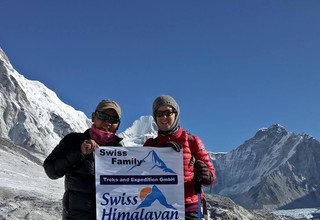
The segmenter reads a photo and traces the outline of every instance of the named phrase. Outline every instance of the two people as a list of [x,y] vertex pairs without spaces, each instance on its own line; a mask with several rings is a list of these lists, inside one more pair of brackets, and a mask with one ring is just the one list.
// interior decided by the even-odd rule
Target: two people
[[[102,100],[98,105],[94,113],[92,113],[92,127],[83,133],[73,133],[66,135],[54,149],[44,162],[44,167],[47,174],[51,179],[56,179],[65,176],[65,191],[63,199],[63,219],[96,219],[95,192],[95,173],[93,151],[99,146],[121,146],[121,139],[115,133],[119,127],[121,116],[121,108],[115,101],[109,100]],[[198,137],[189,133],[180,127],[180,112],[179,105],[171,96],[163,95],[156,98],[153,104],[153,116],[158,128],[158,136],[147,140],[143,146],[164,147],[171,147],[179,153],[183,153],[185,197],[186,220],[198,219],[198,203],[202,185],[211,185],[215,180],[215,171],[208,154],[201,141]],[[202,194],[200,200],[204,199]]]

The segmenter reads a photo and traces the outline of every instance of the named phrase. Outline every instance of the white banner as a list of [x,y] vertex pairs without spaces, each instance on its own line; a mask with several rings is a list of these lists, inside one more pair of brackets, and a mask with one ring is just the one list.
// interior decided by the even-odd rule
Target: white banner
[[99,147],[95,152],[96,189],[97,219],[102,220],[140,220],[177,219],[184,219],[185,214],[184,205],[184,188],[183,165],[183,156],[182,152],[177,153],[172,148],[138,147]]

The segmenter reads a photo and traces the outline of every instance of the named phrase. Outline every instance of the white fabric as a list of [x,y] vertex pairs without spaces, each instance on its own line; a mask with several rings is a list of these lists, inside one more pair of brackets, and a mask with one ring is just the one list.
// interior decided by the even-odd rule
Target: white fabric
[[139,147],[100,147],[95,151],[96,183],[97,219],[111,220],[124,219],[135,219],[139,220],[148,219],[184,219],[184,189],[183,166],[182,152],[176,152],[171,148]]

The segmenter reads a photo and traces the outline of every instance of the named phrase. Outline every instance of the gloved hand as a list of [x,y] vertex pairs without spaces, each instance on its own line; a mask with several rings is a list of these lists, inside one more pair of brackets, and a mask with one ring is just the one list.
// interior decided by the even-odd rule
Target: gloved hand
[[204,162],[200,160],[196,160],[195,164],[194,165],[194,171],[196,179],[196,180],[198,183],[207,185],[211,183],[212,181],[212,175],[207,166]]
[[172,141],[170,141],[166,143],[162,146],[165,147],[172,147],[176,152],[180,152],[181,148],[182,150],[182,145],[179,143]]

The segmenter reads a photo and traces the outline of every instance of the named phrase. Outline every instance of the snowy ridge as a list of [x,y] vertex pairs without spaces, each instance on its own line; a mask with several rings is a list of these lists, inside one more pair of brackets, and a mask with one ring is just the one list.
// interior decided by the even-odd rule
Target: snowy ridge
[[[32,81],[27,79],[16,71],[12,71],[11,74],[17,81],[18,85],[22,88],[34,111],[34,116],[40,116],[42,120],[40,125],[45,125],[50,119],[50,115],[45,115],[44,112],[52,110],[50,112],[58,115],[62,115],[67,116],[63,119],[71,125],[70,126],[73,130],[77,130],[80,128],[87,128],[89,123],[82,123],[88,120],[84,113],[76,110],[72,107],[64,103],[57,97],[56,93],[50,90],[39,81]],[[80,120],[73,120],[77,118]],[[38,104],[41,103],[41,105]]]
[[2,49],[0,47],[0,61],[3,61],[3,65],[7,68],[12,70],[13,68],[8,58]]
[[157,133],[157,127],[152,116],[141,116],[138,120],[134,121],[133,125],[125,130],[125,131],[119,134],[119,138],[120,137],[124,138],[122,142],[124,146],[142,146],[147,139],[152,137],[156,137]]
[[[259,129],[257,133],[261,133],[255,136],[254,138],[239,147],[228,154],[226,154],[225,160],[225,164],[231,164],[238,159],[245,162],[243,171],[241,172],[237,166],[237,168],[232,166],[230,175],[233,176],[233,179],[237,179],[239,182],[235,185],[230,184],[230,186],[225,188],[219,192],[221,193],[219,194],[226,195],[237,193],[241,193],[250,190],[250,188],[256,185],[266,176],[273,172],[279,162],[277,158],[279,157],[280,153],[279,151],[284,143],[285,143],[290,136],[290,134],[283,135],[280,140],[272,145],[272,148],[268,149],[264,149],[262,145],[260,148],[259,143],[268,138],[268,129]],[[268,156],[265,158],[262,152],[268,153]],[[279,126],[279,130],[284,127]]]
[[215,166],[219,175],[217,181],[214,191],[219,194],[229,196],[242,205],[248,208],[266,208],[271,209],[279,207],[295,207],[299,208],[303,204],[308,204],[307,207],[320,206],[319,182],[320,178],[317,168],[320,164],[317,159],[320,155],[320,143],[316,140],[308,135],[296,134],[287,132],[283,126],[276,124],[266,129],[261,129],[256,133],[254,137],[246,141],[240,146],[215,161]]
[[49,89],[40,82],[29,80],[20,74],[13,68],[4,52],[0,48],[0,114],[4,120],[0,120],[0,136],[6,138],[20,146],[31,149],[40,157],[49,153],[52,149],[60,140],[66,134],[73,131],[83,131],[89,127],[91,123],[84,113],[76,110],[70,106],[62,102],[53,91]]

